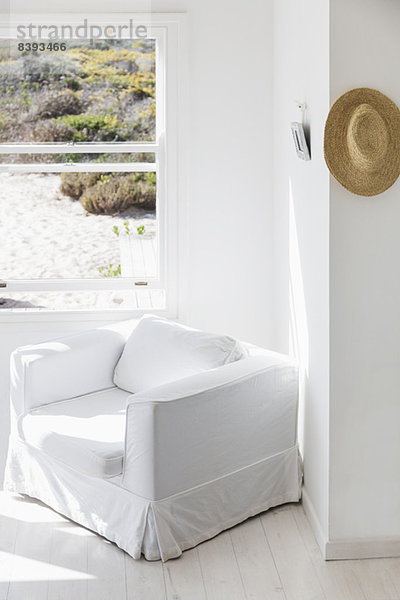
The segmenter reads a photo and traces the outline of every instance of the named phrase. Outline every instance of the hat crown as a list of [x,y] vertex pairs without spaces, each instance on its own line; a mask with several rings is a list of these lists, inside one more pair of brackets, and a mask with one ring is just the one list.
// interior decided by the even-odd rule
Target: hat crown
[[349,154],[352,161],[356,162],[359,168],[364,169],[377,168],[379,164],[384,161],[388,151],[389,143],[389,137],[387,127],[383,118],[374,107],[367,103],[363,103],[356,106],[351,115],[347,132],[347,141]]
[[336,100],[331,108],[325,125],[324,146],[324,154],[327,165],[333,176],[348,190],[361,196],[372,196],[384,192],[396,181],[400,173],[400,111],[394,102],[377,90],[369,88],[356,88],[345,93]]

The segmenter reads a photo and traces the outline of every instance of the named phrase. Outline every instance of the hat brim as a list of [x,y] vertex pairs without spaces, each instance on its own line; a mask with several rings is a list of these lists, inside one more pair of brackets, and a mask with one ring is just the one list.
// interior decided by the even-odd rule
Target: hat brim
[[[333,176],[349,191],[362,196],[372,196],[382,193],[394,184],[400,173],[400,112],[396,104],[379,91],[368,88],[358,88],[347,92],[337,99],[331,108],[325,125],[324,144],[324,154],[326,163]],[[387,147],[381,160],[366,167],[356,160],[349,150],[347,135],[351,118],[355,110],[362,104],[368,104],[378,113],[382,120],[387,134]]]

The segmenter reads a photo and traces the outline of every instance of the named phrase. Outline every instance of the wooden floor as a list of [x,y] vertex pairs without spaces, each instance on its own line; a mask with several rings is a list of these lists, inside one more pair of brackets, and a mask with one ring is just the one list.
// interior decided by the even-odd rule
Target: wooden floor
[[373,560],[324,562],[322,558],[301,505],[290,504],[269,511],[242,524],[191,550],[185,552],[181,558],[164,563],[158,562],[135,561],[111,543],[62,517],[38,502],[18,496],[0,493],[0,600],[19,600],[79,600],[83,599],[104,600],[334,600],[400,600],[400,559],[377,559]]

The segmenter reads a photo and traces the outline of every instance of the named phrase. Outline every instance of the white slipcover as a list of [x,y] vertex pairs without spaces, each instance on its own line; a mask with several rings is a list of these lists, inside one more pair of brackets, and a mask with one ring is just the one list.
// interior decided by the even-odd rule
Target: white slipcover
[[246,351],[236,339],[230,337],[201,331],[173,322],[161,317],[148,315],[142,318],[129,337],[114,372],[114,383],[119,387],[133,393],[137,393],[191,375],[227,364],[245,357]]
[[[6,489],[38,498],[66,516],[115,542],[136,559],[143,555],[150,560],[167,560],[245,519],[278,504],[299,500],[301,491],[301,469],[296,436],[298,378],[296,365],[284,356],[247,345],[249,357],[132,395],[112,387],[113,371],[124,347],[125,339],[136,323],[132,321],[36,346],[22,348],[13,353],[11,373],[12,428],[5,480]],[[115,402],[115,414],[119,415],[125,402],[126,408],[122,474],[113,476],[105,467],[108,458],[116,458],[118,453],[118,425],[108,440],[101,437],[103,428],[96,428],[95,400],[98,399],[99,416]],[[90,414],[88,432],[80,426],[73,431],[61,423],[47,435],[44,421],[62,419],[63,406],[72,422],[83,423],[83,413]],[[104,449],[108,442],[117,444],[109,455]],[[75,444],[82,446],[77,457]]]
[[18,418],[18,433],[21,439],[27,443],[81,472],[97,477],[111,477],[122,474],[123,464],[126,411],[128,393],[113,386],[113,388],[35,408]]

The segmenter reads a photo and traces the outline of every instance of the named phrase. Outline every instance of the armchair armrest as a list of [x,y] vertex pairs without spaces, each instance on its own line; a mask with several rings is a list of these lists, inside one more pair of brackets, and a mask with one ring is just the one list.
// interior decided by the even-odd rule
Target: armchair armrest
[[20,347],[11,354],[11,390],[12,418],[32,408],[89,393],[113,386],[113,371],[122,352],[126,336],[122,328],[112,326],[83,332],[40,344]]
[[123,485],[132,492],[152,500],[159,500],[213,480],[255,463],[294,446],[296,442],[297,405],[298,393],[298,372],[296,364],[272,353],[258,356],[252,356],[221,367],[176,381],[130,397],[127,408]]

